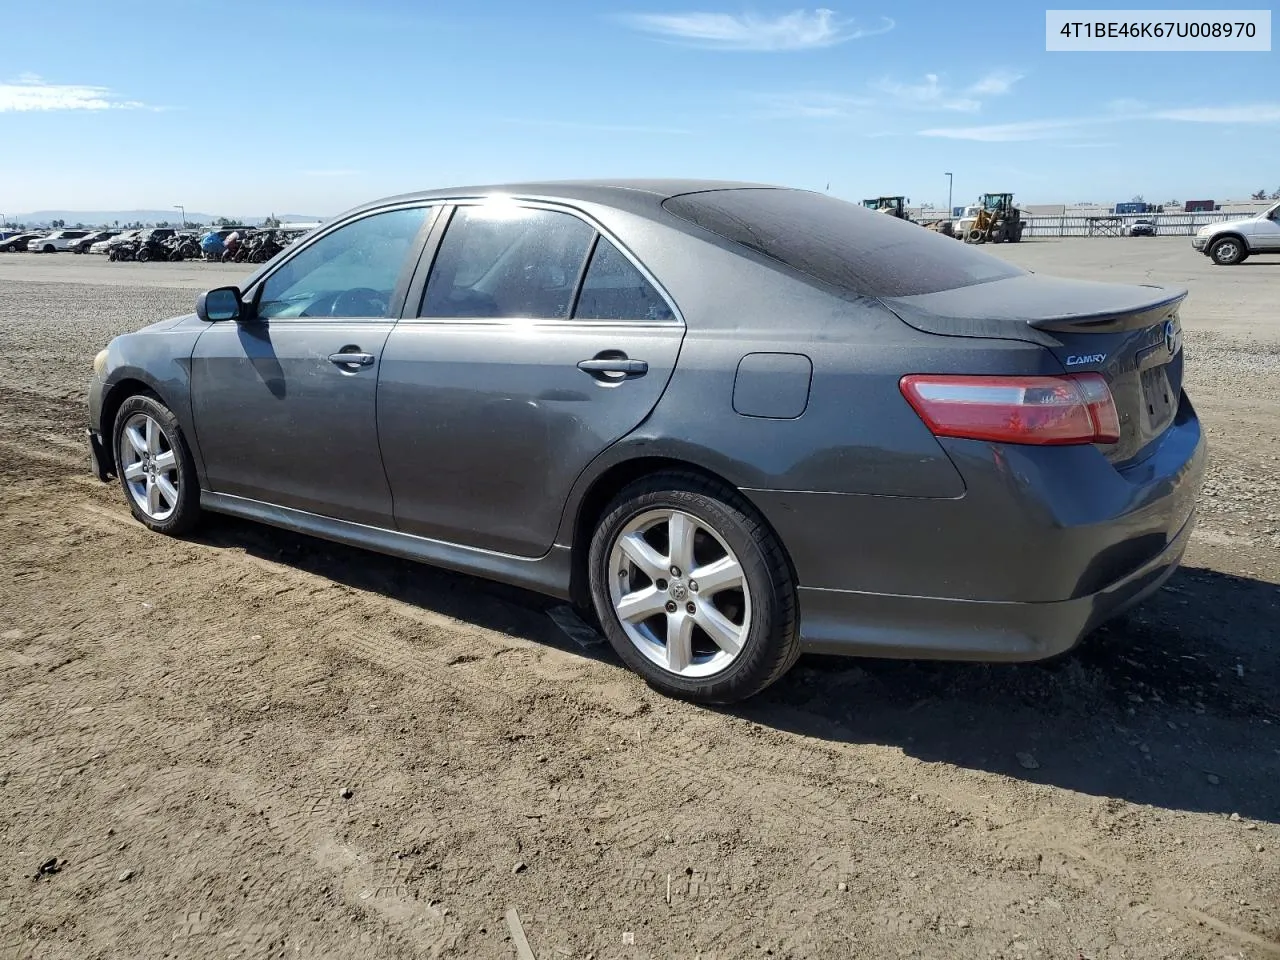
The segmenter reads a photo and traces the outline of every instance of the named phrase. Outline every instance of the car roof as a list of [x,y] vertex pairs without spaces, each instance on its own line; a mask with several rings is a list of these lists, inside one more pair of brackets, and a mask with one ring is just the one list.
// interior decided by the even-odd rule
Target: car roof
[[682,194],[720,190],[751,188],[762,189],[786,189],[774,184],[720,180],[651,178],[647,179],[585,179],[518,182],[460,186],[413,192],[385,198],[354,208],[351,212],[402,202],[475,197],[498,194],[530,199],[561,200],[597,203],[635,212],[651,211],[665,200]]

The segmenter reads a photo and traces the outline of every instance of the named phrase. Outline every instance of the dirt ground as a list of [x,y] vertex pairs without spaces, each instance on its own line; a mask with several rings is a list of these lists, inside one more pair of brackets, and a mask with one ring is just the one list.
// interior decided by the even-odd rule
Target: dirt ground
[[1280,258],[1217,269],[1180,238],[1027,242],[994,250],[1034,269],[1084,277],[1184,284],[1188,384],[1212,439],[1212,465],[1186,566],[1151,600],[1055,663],[1007,666],[804,659],[782,683],[742,708],[715,711],[670,701],[650,691],[602,646],[579,646],[547,617],[549,602],[521,592],[233,520],[213,518],[193,540],[170,541],[132,521],[119,489],[91,478],[81,438],[84,382],[93,354],[114,334],[189,308],[196,291],[239,274],[204,264],[111,264],[99,257],[0,255],[0,959],[523,957],[507,913],[511,909],[535,958],[1280,958],[1280,489]]

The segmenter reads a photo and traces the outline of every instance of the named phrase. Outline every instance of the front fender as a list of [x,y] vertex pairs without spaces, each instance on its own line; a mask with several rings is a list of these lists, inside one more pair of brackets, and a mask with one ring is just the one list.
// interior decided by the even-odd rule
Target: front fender
[[91,390],[91,415],[97,422],[90,425],[99,431],[106,444],[108,455],[114,456],[112,431],[115,414],[123,400],[143,389],[153,392],[175,415],[191,450],[202,484],[205,470],[196,435],[191,402],[191,356],[197,341],[207,325],[192,316],[156,324],[138,331],[116,337],[107,346],[108,353],[95,412]]

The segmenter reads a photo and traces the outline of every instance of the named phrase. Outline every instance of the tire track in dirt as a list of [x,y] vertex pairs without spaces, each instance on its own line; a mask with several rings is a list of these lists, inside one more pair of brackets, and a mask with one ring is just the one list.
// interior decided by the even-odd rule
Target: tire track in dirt
[[[645,748],[654,744],[647,729],[635,730],[592,712],[603,706],[583,697],[576,684],[561,683],[561,694],[575,698],[581,711],[576,720],[594,727],[590,738],[626,735],[631,742],[614,762],[611,787],[624,802],[643,790],[681,798],[686,805],[711,805],[739,823],[746,823],[768,844],[783,850],[796,832],[821,837],[848,836],[875,821],[851,813],[855,803],[867,807],[867,794],[841,801],[829,789],[813,786],[795,770],[823,768],[827,779],[848,781],[853,771],[841,768],[834,752],[804,747],[770,753],[772,780],[749,778],[716,763],[715,752],[698,736],[663,737],[659,753]],[[411,642],[388,632],[362,632],[348,637],[343,650],[402,676],[415,678],[430,687],[447,687],[457,704],[466,706],[471,720],[507,716],[530,705],[510,693],[509,677],[493,677],[475,656],[475,639],[528,654],[537,648],[530,642],[470,627],[467,637],[456,636],[457,621],[367,592],[359,600],[427,630],[431,636],[424,642]],[[595,833],[611,846],[616,872],[633,891],[653,895],[662,889],[674,863],[654,865],[655,825],[650,814],[628,815],[624,806],[596,819]],[[1044,863],[1045,832],[1007,833],[996,849],[1025,858],[1029,850],[1038,850],[1037,867],[1089,894],[1104,882],[1086,871],[1099,865],[1076,846],[1055,847],[1049,864]],[[723,869],[676,868],[674,894],[689,900],[742,892],[755,877],[735,877]],[[808,865],[818,887],[849,880],[853,853],[823,846]],[[269,574],[272,581],[293,580],[301,587],[325,590],[324,579],[262,558],[242,555],[240,559]],[[542,680],[560,679],[575,656],[541,649],[541,657],[526,656],[516,669],[551,660],[552,668]],[[1191,924],[1207,916],[1161,894],[1153,905]],[[1248,931],[1217,919],[1213,927],[1245,943],[1266,943]],[[1107,880],[1117,882],[1124,874],[1123,866],[1107,869]],[[684,707],[694,712],[687,720],[698,726],[702,711]],[[675,823],[687,829],[691,820],[679,819]],[[723,934],[732,938],[734,927]]]
[[[227,546],[163,541],[138,526],[114,498],[119,489],[90,482],[47,501],[44,494],[17,489],[14,504],[54,536],[109,538],[115,556],[140,557],[157,572],[184,556],[191,569],[152,606],[200,609],[198,626],[241,629],[262,610],[292,627],[277,651],[298,658],[275,676],[240,676],[238,693],[225,697],[200,728],[179,729],[177,709],[156,709],[132,724],[140,743],[172,762],[200,750],[214,728],[229,728],[254,716],[280,684],[301,691],[326,682],[327,673],[302,655],[319,651],[336,663],[352,657],[383,675],[426,691],[448,720],[456,757],[473,744],[492,746],[523,730],[526,738],[552,742],[560,729],[572,729],[583,742],[610,745],[608,753],[574,751],[578,778],[549,778],[521,770],[532,807],[551,806],[547,819],[559,831],[584,818],[603,847],[606,871],[586,897],[604,917],[620,913],[610,900],[665,900],[668,876],[672,879],[673,916],[693,927],[696,904],[724,904],[767,894],[776,882],[758,861],[781,855],[797,859],[807,876],[800,887],[812,900],[789,920],[828,921],[838,906],[821,898],[837,881],[858,889],[858,855],[882,846],[895,836],[905,783],[865,790],[871,766],[863,750],[805,746],[786,733],[752,734],[753,724],[684,705],[656,702],[629,674],[531,640],[491,631]],[[337,838],[332,783],[313,775],[304,789],[274,794],[263,805],[270,834],[300,855],[332,847],[360,851]],[[193,661],[177,653],[137,664],[129,681],[132,692],[161,691],[166,702],[200,702],[223,688],[203,689],[201,677],[183,678]],[[394,930],[410,876],[378,854],[355,853],[356,886],[344,898],[371,888],[387,906],[364,904],[383,927]],[[66,738],[23,787],[61,789],[92,750],[119,749],[119,744],[85,741],[69,752]],[[760,929],[761,917],[740,910],[711,926],[700,920],[696,942],[729,951]],[[1094,897],[1125,886],[1123,868],[1091,877],[1052,876]],[[450,787],[460,803],[495,785],[493,772],[476,765]],[[93,707],[99,716],[124,724],[130,713],[89,696],[59,704],[61,711]],[[1007,853],[1024,859],[1046,842],[1036,829],[1008,840]],[[950,803],[977,816],[986,808],[976,792],[957,784]],[[685,841],[705,828],[707,810],[734,826],[703,843]],[[456,865],[441,891],[483,881],[475,872]],[[709,844],[735,841],[749,845],[747,854],[705,857]],[[1252,947],[1257,936],[1218,918],[1212,925]],[[981,839],[958,841],[958,854],[991,854],[992,842]],[[227,663],[246,663],[245,652],[232,644]],[[151,801],[131,810],[137,816],[156,816]],[[665,832],[687,842],[683,851],[664,843]],[[715,748],[742,737],[747,751]],[[213,649],[201,652],[216,667],[222,654]],[[1192,923],[1201,918],[1190,906],[1179,915]],[[98,649],[121,637],[116,633],[95,640]],[[280,826],[304,812],[303,826]],[[240,788],[223,794],[243,804]],[[230,596],[246,609],[227,610]],[[270,788],[249,780],[251,793]],[[177,790],[185,773],[163,789]],[[101,492],[85,499],[84,486]],[[1165,922],[1153,914],[1140,922]],[[494,815],[515,818],[511,808]]]

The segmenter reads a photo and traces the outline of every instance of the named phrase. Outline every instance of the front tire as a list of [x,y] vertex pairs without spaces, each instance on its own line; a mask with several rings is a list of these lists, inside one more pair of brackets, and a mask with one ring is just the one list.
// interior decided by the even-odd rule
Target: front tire
[[736,492],[697,474],[670,472],[638,480],[624,489],[606,509],[591,541],[588,563],[593,606],[612,646],[626,664],[662,693],[695,702],[723,704],[747,699],[776,681],[794,664],[800,650],[796,594],[790,567],[774,534]]
[[1225,237],[1214,242],[1209,249],[1208,254],[1217,265],[1235,265],[1241,263],[1247,258],[1248,254],[1243,242],[1235,237]]
[[200,518],[199,487],[193,459],[176,418],[166,406],[152,396],[141,394],[127,398],[117,412],[113,429],[115,466],[128,504],[135,518],[152,530],[172,536],[180,536],[193,529]]

